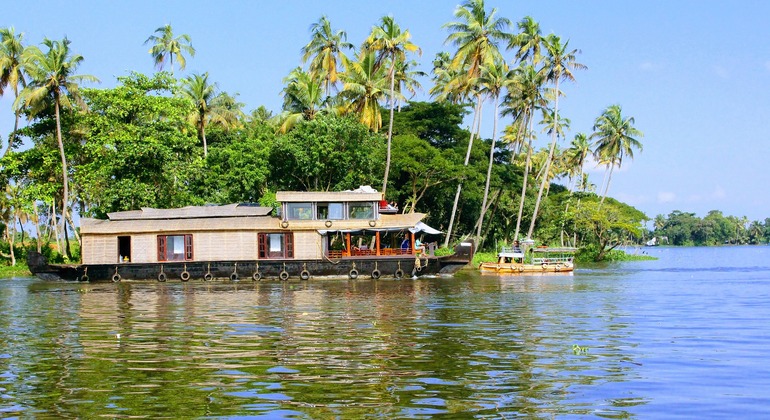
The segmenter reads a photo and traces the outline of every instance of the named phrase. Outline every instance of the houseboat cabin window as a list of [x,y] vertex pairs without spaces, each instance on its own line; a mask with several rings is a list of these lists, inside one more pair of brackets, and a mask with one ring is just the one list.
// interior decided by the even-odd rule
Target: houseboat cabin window
[[344,208],[342,203],[317,203],[317,220],[339,220],[344,219]]
[[312,203],[287,203],[287,219],[292,220],[313,220]]
[[374,219],[374,213],[373,204],[370,202],[359,202],[355,203],[349,203],[349,219]]
[[294,258],[293,233],[260,233],[258,236],[258,254],[260,259],[283,258]]
[[191,234],[187,234],[185,235],[160,235],[157,237],[158,243],[158,261],[189,261],[193,259],[193,243]]

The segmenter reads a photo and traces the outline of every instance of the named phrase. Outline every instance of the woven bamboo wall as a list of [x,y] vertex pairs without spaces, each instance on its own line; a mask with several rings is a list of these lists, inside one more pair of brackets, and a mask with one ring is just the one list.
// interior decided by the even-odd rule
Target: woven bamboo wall
[[321,236],[315,231],[300,231],[294,233],[294,241],[295,259],[319,259],[322,257],[321,250]]

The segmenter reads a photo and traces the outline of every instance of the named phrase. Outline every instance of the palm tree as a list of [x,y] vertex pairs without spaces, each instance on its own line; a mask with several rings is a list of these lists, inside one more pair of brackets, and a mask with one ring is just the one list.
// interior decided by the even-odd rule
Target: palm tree
[[346,107],[346,112],[352,112],[358,115],[359,121],[373,131],[378,132],[382,125],[382,120],[379,102],[388,93],[387,86],[388,82],[383,67],[376,66],[376,58],[373,52],[360,51],[357,61],[347,59],[343,61],[346,70],[341,76],[343,83],[343,87],[340,95],[349,101]]
[[488,196],[497,137],[497,126],[499,111],[499,99],[504,89],[507,89],[514,81],[514,74],[509,69],[507,64],[503,61],[484,66],[479,82],[481,86],[482,92],[491,97],[494,104],[494,112],[493,133],[489,156],[489,160],[481,209],[477,229],[477,237],[481,238],[482,227],[484,218],[487,208],[487,202]]
[[[459,20],[444,25],[450,32],[445,42],[453,44],[457,49],[450,65],[456,71],[459,80],[451,85],[457,90],[465,92],[470,96],[475,95],[477,102],[474,117],[474,124],[480,125],[480,117],[482,97],[475,85],[480,77],[483,65],[494,63],[502,59],[499,49],[498,43],[503,40],[509,40],[512,36],[506,31],[510,25],[509,19],[496,17],[497,10],[493,8],[488,14],[483,0],[468,0],[456,9],[453,15]],[[463,184],[459,181],[451,214],[447,235],[443,246],[448,246],[451,236],[458,204]],[[474,136],[474,129],[472,125],[465,165],[468,164]]]
[[354,50],[353,44],[346,42],[347,36],[346,31],[340,30],[335,32],[332,28],[331,24],[326,16],[322,16],[319,21],[311,25],[310,29],[311,33],[311,39],[309,43],[302,48],[302,57],[303,63],[310,60],[309,70],[314,79],[318,81],[322,75],[326,97],[330,96],[331,88],[338,82],[338,69],[340,62],[347,58],[342,50]]
[[189,35],[183,34],[174,38],[172,26],[168,24],[158,28],[153,32],[158,35],[151,35],[143,44],[154,43],[148,52],[153,56],[155,64],[159,70],[163,70],[167,58],[173,76],[173,66],[175,56],[180,70],[184,70],[186,66],[186,60],[183,53],[187,53],[193,58],[195,54],[195,50],[191,44],[191,39]]
[[543,40],[539,23],[534,20],[531,16],[526,16],[521,21],[516,24],[520,32],[511,39],[507,48],[516,50],[515,57],[519,60],[533,64],[537,64],[542,60],[541,51]]
[[279,129],[280,132],[285,133],[296,125],[299,121],[306,120],[313,120],[317,114],[321,111],[323,106],[328,101],[321,98],[323,94],[320,81],[313,77],[312,73],[305,72],[300,67],[296,67],[283,81],[287,84],[283,91],[284,97],[283,109],[285,114],[281,116],[282,122]]
[[395,103],[395,84],[397,63],[406,61],[406,52],[415,52],[421,54],[421,49],[410,41],[411,35],[408,30],[402,31],[392,16],[383,16],[379,25],[373,27],[371,33],[365,42],[363,49],[377,53],[376,66],[380,67],[389,61],[388,77],[390,84],[390,93],[389,97],[390,115],[387,139],[386,161],[382,192],[384,196],[386,192],[391,160],[391,153],[392,133]]
[[232,97],[218,91],[218,84],[208,82],[209,73],[193,74],[182,80],[180,95],[192,102],[194,108],[188,117],[189,122],[195,126],[204,148],[204,158],[207,157],[208,148],[205,128],[211,123],[218,124],[226,128],[234,126],[238,120],[238,116],[242,114],[238,106],[233,106],[237,103]]
[[631,117],[623,117],[621,106],[616,104],[608,107],[596,120],[593,127],[594,132],[590,137],[595,140],[595,154],[606,159],[609,167],[609,175],[600,204],[601,205],[606,197],[610,183],[613,169],[616,165],[620,169],[624,156],[633,159],[634,148],[642,152],[642,143],[634,137],[642,137],[643,133],[634,127],[635,119]]
[[[22,88],[26,87],[22,62],[22,58],[24,54],[23,37],[23,33],[16,34],[13,27],[0,29],[0,96],[2,96],[6,87],[11,86],[14,93],[14,101],[18,100],[19,92],[19,84]],[[21,109],[17,107],[15,110],[15,119],[13,132],[9,136],[8,147],[3,154],[7,154],[15,143]]]
[[570,177],[577,175],[575,184],[578,184],[583,177],[583,171],[585,163],[589,155],[592,155],[591,144],[587,135],[583,133],[577,133],[571,142],[570,147],[566,152],[566,163],[570,172]]
[[[576,55],[580,50],[568,50],[569,41],[562,43],[561,38],[551,33],[545,39],[543,45],[546,51],[544,62],[543,72],[548,80],[554,82],[554,112],[553,121],[559,121],[558,108],[559,97],[561,93],[559,89],[560,81],[565,80],[574,81],[573,70],[584,69],[587,67],[576,61]],[[543,191],[544,191],[548,177],[543,177],[536,202],[527,237],[531,239],[538,213]],[[551,130],[552,140],[549,155],[547,160],[545,173],[548,173],[550,165],[553,159],[553,155],[558,137],[558,130]]]
[[74,75],[75,72],[84,59],[81,55],[72,55],[69,46],[71,42],[66,37],[61,41],[55,41],[45,38],[42,44],[48,48],[44,54],[37,46],[28,47],[25,51],[24,64],[27,73],[30,77],[30,82],[17,99],[17,106],[22,103],[29,108],[30,117],[35,116],[49,104],[48,100],[53,100],[55,115],[57,140],[61,159],[62,169],[63,194],[62,201],[62,222],[66,231],[66,224],[69,219],[68,212],[69,201],[68,168],[62,137],[60,111],[62,107],[71,107],[73,101],[84,110],[85,104],[79,92],[79,82],[99,82],[96,77],[89,75]]
[[411,60],[407,61],[399,62],[396,64],[395,75],[395,90],[397,94],[397,106],[399,113],[401,110],[401,97],[405,97],[403,90],[407,91],[412,95],[408,98],[410,99],[423,87],[416,78],[427,76],[425,72],[419,70],[415,70],[418,64],[415,60]]
[[526,157],[520,200],[514,239],[517,240],[520,232],[529,175],[529,171],[531,167],[531,159],[534,117],[534,113],[538,110],[542,110],[547,104],[545,97],[545,75],[535,70],[534,66],[527,64],[522,64],[515,70],[518,89],[508,93],[505,98],[503,115],[516,114],[522,119],[522,128],[519,132],[527,138]]

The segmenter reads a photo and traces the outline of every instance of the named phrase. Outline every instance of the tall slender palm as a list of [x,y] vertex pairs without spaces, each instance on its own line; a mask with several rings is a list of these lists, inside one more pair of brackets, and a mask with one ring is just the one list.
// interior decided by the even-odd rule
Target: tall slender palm
[[346,57],[343,50],[354,50],[354,46],[346,41],[347,35],[344,30],[333,31],[331,24],[326,16],[322,16],[318,22],[312,24],[310,28],[311,36],[310,42],[302,48],[302,59],[304,63],[310,60],[309,70],[314,79],[319,80],[322,76],[326,97],[330,96],[331,89],[338,82],[338,69]]
[[190,57],[194,57],[196,51],[192,45],[190,35],[184,34],[174,37],[173,30],[170,24],[158,28],[154,31],[155,35],[150,35],[144,44],[152,43],[149,53],[153,56],[154,61],[159,70],[163,69],[167,59],[173,76],[173,67],[175,57],[181,71],[186,68],[186,59],[183,53],[188,53]]
[[84,59],[81,55],[72,54],[69,47],[71,42],[65,37],[62,41],[56,41],[45,38],[42,44],[48,49],[45,53],[36,46],[30,46],[25,50],[24,65],[26,72],[30,77],[30,82],[17,99],[18,106],[22,103],[29,108],[30,115],[35,116],[49,104],[48,100],[53,100],[55,115],[57,140],[61,159],[62,169],[63,194],[62,201],[62,220],[65,225],[69,219],[68,212],[69,198],[68,170],[62,135],[60,111],[62,107],[71,107],[73,101],[84,109],[85,104],[79,93],[79,82],[99,82],[96,77],[89,75],[76,75],[75,72]]
[[[0,96],[2,96],[6,87],[11,86],[14,93],[14,102],[19,97],[19,86],[26,87],[26,81],[24,77],[24,71],[22,63],[24,51],[23,39],[24,33],[16,34],[13,27],[0,29]],[[15,115],[15,119],[13,131],[9,136],[8,141],[8,147],[3,154],[7,154],[11,149],[16,140],[21,109],[18,106],[14,111]]]
[[237,111],[233,110],[234,99],[228,95],[218,91],[218,84],[208,82],[209,75],[207,71],[203,74],[193,74],[182,80],[182,84],[179,94],[193,103],[194,108],[188,117],[189,122],[195,126],[204,148],[204,157],[207,157],[208,149],[206,135],[206,127],[212,123],[219,124],[228,129],[237,122]]
[[395,84],[397,64],[406,61],[406,53],[411,52],[421,53],[421,49],[410,41],[411,35],[408,30],[402,30],[392,16],[383,16],[379,25],[373,27],[371,32],[364,45],[365,50],[377,53],[377,67],[389,62],[388,77],[390,84],[390,91],[389,100],[390,114],[387,138],[386,164],[383,179],[382,194],[386,193],[390,167],[391,155],[392,132],[395,104]]
[[517,81],[518,89],[514,91],[509,91],[505,98],[503,115],[517,113],[523,118],[521,134],[527,138],[526,156],[522,186],[514,240],[518,240],[518,236],[521,228],[521,221],[523,216],[524,204],[528,185],[529,171],[531,167],[533,128],[535,112],[544,108],[548,104],[545,95],[545,87],[546,79],[544,74],[537,71],[532,64],[522,64],[515,70]]
[[283,121],[279,129],[281,132],[285,133],[293,127],[300,121],[305,120],[313,120],[327,101],[323,99],[322,82],[317,79],[310,73],[303,71],[300,67],[296,67],[283,81],[287,84],[283,91],[284,97],[283,109],[285,113],[282,117]]
[[522,61],[537,64],[542,60],[541,52],[543,39],[539,23],[530,16],[526,16],[516,24],[519,31],[509,42],[508,49],[515,49],[515,57]]
[[499,113],[499,99],[504,90],[508,88],[514,83],[514,74],[510,71],[508,65],[502,60],[489,65],[485,65],[481,74],[480,83],[482,92],[492,99],[494,106],[494,112],[493,133],[489,156],[489,160],[481,209],[476,233],[477,237],[481,238],[482,227],[487,207],[487,202],[488,196],[497,137],[497,125]]
[[594,132],[590,137],[595,140],[595,153],[608,159],[609,161],[609,175],[600,204],[601,205],[606,197],[610,184],[613,168],[616,166],[620,168],[625,157],[633,159],[633,152],[635,148],[642,152],[642,143],[635,137],[642,137],[643,133],[634,127],[635,119],[632,117],[624,117],[620,105],[615,104],[608,107],[604,111],[596,120],[593,127]]
[[408,98],[410,99],[416,95],[417,91],[423,89],[417,78],[427,76],[425,72],[415,69],[418,64],[415,60],[396,62],[395,77],[395,89],[397,100],[397,106],[399,113],[401,110],[401,106],[402,102],[399,97],[405,97],[404,90],[408,91],[412,95]]
[[[450,65],[454,69],[463,71],[460,75],[460,88],[468,92],[475,92],[477,104],[474,119],[475,123],[479,124],[482,100],[482,96],[476,87],[483,65],[493,63],[501,58],[498,42],[510,40],[511,36],[507,31],[511,22],[505,18],[498,18],[496,8],[487,13],[483,0],[468,0],[456,9],[453,15],[459,20],[444,25],[450,32],[445,42],[454,45],[457,49]],[[444,244],[447,247],[451,236],[458,204],[463,184],[459,181],[452,210],[447,234]],[[475,132],[472,127],[465,164],[467,166]]]
[[591,144],[588,137],[585,133],[577,133],[571,143],[569,148],[566,152],[566,162],[572,177],[577,178],[575,184],[578,184],[583,177],[584,166],[589,155],[593,153],[591,149]]
[[347,59],[343,61],[346,70],[341,76],[343,87],[340,95],[350,102],[346,107],[346,112],[352,112],[358,115],[359,121],[377,133],[382,125],[382,120],[379,101],[388,94],[388,81],[383,68],[377,66],[375,54],[371,52],[361,51],[355,61]]
[[[554,82],[554,121],[559,121],[558,108],[560,92],[559,88],[561,80],[565,80],[574,81],[573,70],[584,69],[587,67],[576,61],[576,56],[580,51],[576,49],[570,51],[568,48],[569,41],[562,42],[560,37],[550,33],[544,40],[543,45],[546,51],[543,70],[548,80]],[[543,177],[538,193],[538,197],[536,201],[535,206],[527,237],[531,238],[535,225],[543,192],[547,184],[548,177]],[[549,168],[551,164],[558,137],[558,131],[553,129],[549,155],[547,160],[545,173],[549,173]]]

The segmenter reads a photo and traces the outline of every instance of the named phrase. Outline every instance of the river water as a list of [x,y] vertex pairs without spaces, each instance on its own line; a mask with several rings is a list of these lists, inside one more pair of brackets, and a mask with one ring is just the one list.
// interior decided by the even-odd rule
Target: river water
[[510,277],[488,276],[469,269],[451,278],[408,280],[333,280],[281,283],[157,283],[87,284],[46,282],[28,278],[0,280],[0,417],[87,418],[114,417],[423,418],[435,416],[497,418],[524,417],[754,418],[770,416],[770,246],[643,249],[659,260],[579,268],[573,275]]

